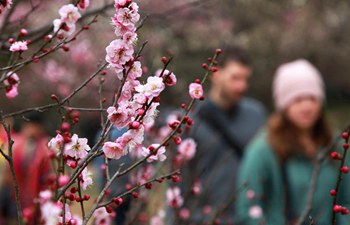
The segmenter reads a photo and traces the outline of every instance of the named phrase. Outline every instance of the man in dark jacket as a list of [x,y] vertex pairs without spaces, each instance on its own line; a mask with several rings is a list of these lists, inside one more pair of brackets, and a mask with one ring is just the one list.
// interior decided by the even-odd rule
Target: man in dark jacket
[[[233,208],[234,197],[239,190],[235,190],[236,176],[239,163],[245,147],[265,121],[266,113],[262,104],[256,100],[244,96],[247,89],[251,71],[248,58],[242,50],[235,49],[224,53],[220,59],[222,63],[219,67],[218,71],[212,74],[211,81],[211,87],[206,99],[202,104],[197,106],[197,111],[193,116],[194,123],[189,136],[194,138],[197,144],[197,151],[195,156],[182,171],[182,194],[185,200],[184,207],[188,209],[191,213],[189,224],[211,224],[215,219],[215,224],[231,224],[234,215]],[[195,194],[199,190],[199,194]]]

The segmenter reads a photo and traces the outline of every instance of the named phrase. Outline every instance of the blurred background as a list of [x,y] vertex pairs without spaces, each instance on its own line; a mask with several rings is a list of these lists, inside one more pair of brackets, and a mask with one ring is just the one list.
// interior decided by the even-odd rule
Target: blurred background
[[[176,1],[164,0],[144,0],[139,2],[142,18],[146,18],[139,33],[139,46],[145,41],[149,41],[141,59],[147,70],[146,75],[152,74],[163,65],[160,59],[163,55],[173,55],[174,59],[169,68],[178,76],[178,85],[169,89],[162,97],[162,106],[179,106],[187,97],[187,85],[196,78],[200,78],[204,72],[200,65],[218,48],[226,49],[235,46],[241,46],[249,52],[254,70],[248,95],[260,99],[271,111],[271,81],[275,70],[281,63],[299,58],[307,58],[322,72],[327,88],[327,101],[326,108],[335,127],[341,128],[349,118],[350,108],[350,81],[349,76],[350,66],[349,62],[350,50],[350,1],[336,0],[291,0],[269,1],[247,0],[180,0]],[[99,64],[104,63],[105,48],[114,37],[113,29],[110,23],[110,18],[113,14],[113,1],[91,1],[91,6],[85,13],[96,11],[100,12],[97,23],[93,24],[90,29],[82,34],[78,40],[70,43],[68,52],[61,50],[36,64],[28,66],[18,72],[21,79],[18,96],[12,100],[7,100],[4,94],[0,94],[0,109],[6,113],[30,107],[51,103],[50,94],[56,94],[60,99],[64,97],[95,71]],[[20,0],[15,2],[16,9],[9,21],[10,25],[0,32],[0,67],[6,66],[9,56],[7,39],[16,35],[20,28],[27,28],[30,34],[27,39],[34,40],[42,34],[53,19],[58,18],[58,8],[69,1]],[[96,79],[71,101],[70,105],[76,107],[98,107],[98,79]],[[112,72],[108,70],[102,96],[107,98],[106,106],[108,108],[118,84]],[[83,131],[99,128],[99,113],[82,113],[81,122]],[[52,134],[57,126],[58,111],[54,109],[47,116],[48,129]],[[31,4],[38,5],[34,12],[29,14],[26,19],[20,19],[32,9]],[[93,17],[85,16],[81,23],[86,24]],[[4,23],[4,16],[0,16],[0,24]],[[29,48],[34,48],[38,42],[34,42]]]

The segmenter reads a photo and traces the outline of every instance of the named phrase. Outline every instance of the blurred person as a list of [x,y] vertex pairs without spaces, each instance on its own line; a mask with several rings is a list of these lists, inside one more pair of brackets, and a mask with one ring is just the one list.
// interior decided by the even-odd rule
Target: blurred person
[[[306,206],[308,191],[315,162],[321,148],[329,145],[333,139],[330,126],[326,120],[323,108],[324,96],[324,83],[318,70],[306,60],[297,60],[282,65],[277,69],[273,83],[273,96],[276,109],[275,113],[270,116],[266,129],[261,132],[247,148],[239,172],[238,188],[244,187],[244,190],[238,192],[237,207],[236,211],[237,219],[236,224],[250,225],[267,224],[271,225],[294,224],[302,213]],[[335,188],[338,171],[338,164],[328,158],[322,162],[319,177],[312,204],[312,208],[309,214],[314,219],[314,224],[323,225],[330,224],[332,219],[333,205],[333,198],[330,194],[330,190]],[[350,199],[349,178],[345,176],[339,194],[339,204],[348,207]],[[336,224],[350,224],[350,216],[338,215]],[[308,217],[303,224],[309,224]]]
[[[39,214],[39,209],[34,202],[34,200],[38,195],[40,191],[44,189],[44,183],[50,170],[50,162],[49,162],[47,145],[48,141],[48,137],[46,134],[43,123],[43,119],[39,113],[32,113],[25,115],[26,120],[22,125],[19,133],[13,135],[12,138],[14,142],[12,150],[13,152],[13,157],[14,167],[20,191],[20,197],[24,218],[29,221],[25,224],[38,224]],[[6,210],[5,215],[5,221],[10,221],[17,217],[17,210],[15,202],[15,194],[11,174],[8,167],[6,183],[1,193],[3,202],[5,205]]]
[[[8,135],[6,131],[2,125],[0,123],[0,147],[4,154],[8,154]],[[4,190],[4,184],[6,172],[8,164],[8,163],[5,158],[1,155],[0,156],[0,190]],[[5,200],[6,199],[2,199],[3,195],[0,194],[0,224],[3,224],[3,215],[6,211],[6,205],[4,204]],[[12,137],[13,133],[12,127],[13,123],[13,122],[12,118],[9,118],[4,121],[10,128],[11,129],[10,134]]]
[[[208,222],[219,216],[223,224],[232,221],[234,192],[233,194],[232,189],[235,185],[237,171],[244,148],[257,131],[264,123],[266,116],[266,112],[264,107],[259,101],[244,96],[247,90],[249,81],[252,71],[247,53],[241,49],[237,48],[224,52],[220,57],[222,64],[218,66],[218,71],[213,73],[211,77],[211,85],[207,99],[198,107],[198,111],[193,114],[193,118],[194,124],[190,131],[189,137],[193,137],[197,144],[197,148],[195,156],[181,169],[182,173],[181,192],[184,198],[184,203],[183,207],[188,209],[192,213],[189,220],[191,224],[200,224],[204,221]],[[195,189],[200,192],[195,194]]]

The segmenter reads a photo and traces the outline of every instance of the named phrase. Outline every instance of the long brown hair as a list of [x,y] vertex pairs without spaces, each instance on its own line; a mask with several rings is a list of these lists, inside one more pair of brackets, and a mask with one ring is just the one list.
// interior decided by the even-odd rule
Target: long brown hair
[[[298,154],[302,154],[304,153],[300,143],[299,144],[298,132],[297,128],[288,120],[284,113],[278,112],[270,116],[268,123],[268,135],[269,141],[272,147],[276,153],[278,158],[281,162],[285,161],[289,157]],[[319,118],[316,122],[313,128],[313,140],[317,147],[326,146],[332,141],[332,135],[331,128],[325,116],[324,112],[322,112]]]

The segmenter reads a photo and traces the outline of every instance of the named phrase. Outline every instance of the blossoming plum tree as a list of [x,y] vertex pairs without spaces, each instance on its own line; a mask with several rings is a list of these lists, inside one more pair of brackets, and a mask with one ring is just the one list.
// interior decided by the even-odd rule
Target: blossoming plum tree
[[[146,42],[141,45],[137,51],[138,36],[137,32],[142,24],[137,3],[131,0],[115,0],[113,5],[115,12],[111,23],[114,28],[114,38],[106,48],[105,63],[100,63],[99,68],[63,99],[52,93],[50,97],[54,103],[12,112],[0,112],[1,123],[7,133],[7,146],[0,146],[1,157],[5,158],[10,166],[16,198],[18,224],[37,223],[49,225],[66,224],[87,224],[93,217],[96,224],[109,224],[114,214],[114,208],[123,204],[125,196],[130,195],[134,198],[143,197],[142,186],[146,190],[152,189],[152,183],[170,179],[176,183],[180,181],[179,170],[173,170],[157,177],[155,163],[164,162],[167,158],[167,150],[172,142],[179,148],[175,155],[178,161],[186,161],[194,156],[196,145],[192,139],[182,140],[179,135],[185,128],[189,129],[193,123],[188,114],[195,101],[204,98],[202,85],[215,66],[216,58],[221,51],[217,51],[211,63],[205,68],[206,72],[202,81],[198,80],[189,86],[189,93],[193,100],[181,106],[183,110],[182,115],[171,118],[153,141],[147,139],[154,126],[160,102],[160,94],[168,87],[175,85],[177,81],[175,74],[168,69],[172,57],[161,57],[164,67],[156,72],[154,76],[149,76],[142,82],[143,71],[141,61]],[[48,143],[48,156],[52,164],[53,174],[49,176],[46,187],[38,193],[37,199],[32,202],[40,208],[40,214],[35,214],[21,207],[20,191],[14,167],[11,131],[10,126],[5,122],[6,118],[24,115],[25,113],[36,111],[42,113],[58,107],[61,113],[61,125]],[[29,65],[39,65],[41,61],[55,54],[60,48],[67,53],[74,42],[78,45],[84,41],[80,35],[97,22],[97,16],[80,27],[79,22],[84,16],[84,11],[91,5],[89,0],[77,0],[58,9],[59,18],[53,20],[47,33],[37,40],[23,40],[29,34],[26,29],[21,28],[18,35],[8,39],[10,56],[7,66],[0,68],[1,73],[0,81],[9,101],[19,95],[20,78],[22,69]],[[100,77],[99,92],[103,87],[103,76],[108,68],[120,84],[115,94],[113,91],[113,102],[107,109],[103,107],[104,100],[100,95],[100,107],[93,110],[70,106],[70,100],[96,78]],[[90,147],[87,139],[78,135],[74,130],[78,123],[80,115],[79,111],[101,111],[101,133],[95,145]],[[105,159],[106,181],[97,198],[92,201],[89,207],[85,206],[90,199],[90,194],[86,193],[94,182],[94,176],[88,166],[94,159],[100,157]],[[111,193],[110,186],[116,179],[134,172],[134,182],[127,185],[125,191],[118,193]],[[171,187],[166,191],[167,201],[170,207],[180,208],[183,201],[179,187]],[[134,159],[133,163],[126,167],[122,165],[111,177],[108,172],[108,160],[117,160],[128,155]],[[17,6],[10,0],[0,1],[1,14],[11,13],[11,6]],[[125,132],[115,140],[109,140],[108,135],[114,127]],[[80,215],[73,214],[71,208],[76,203],[80,208]],[[164,213],[158,212],[158,217],[164,217]],[[158,221],[156,216],[150,221]]]

